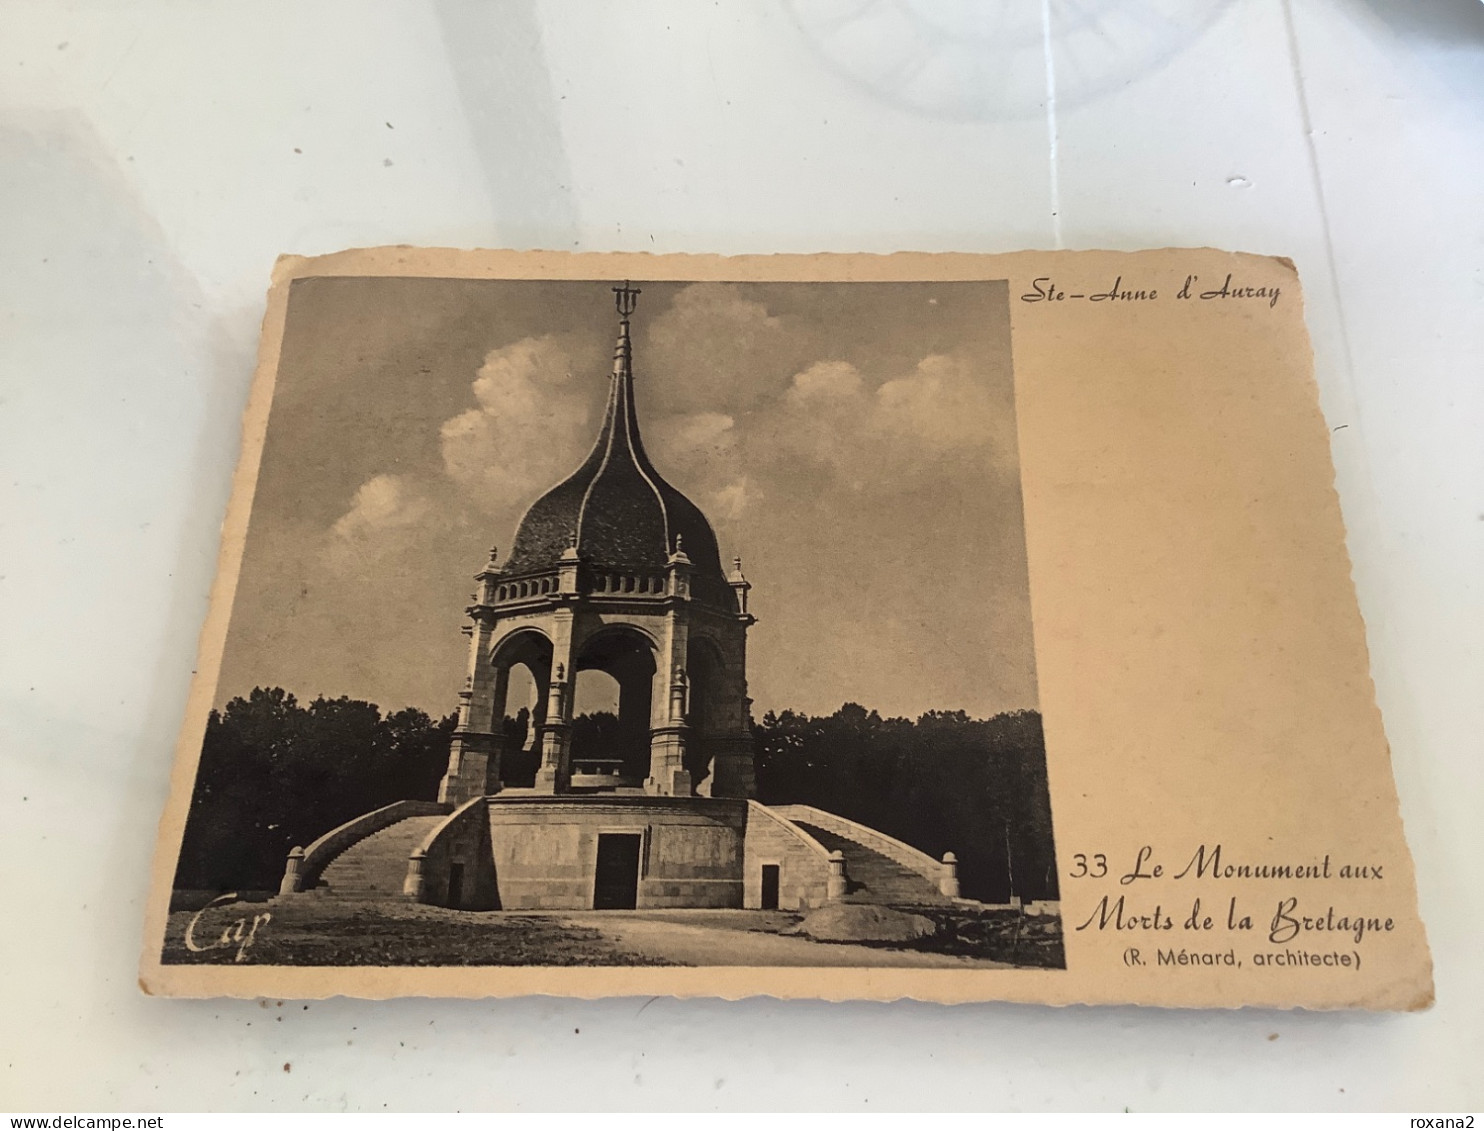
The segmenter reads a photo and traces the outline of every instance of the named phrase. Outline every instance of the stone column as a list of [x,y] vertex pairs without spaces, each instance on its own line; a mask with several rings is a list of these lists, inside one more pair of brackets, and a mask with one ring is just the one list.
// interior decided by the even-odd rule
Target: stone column
[[475,797],[500,791],[500,766],[504,743],[502,722],[508,687],[509,669],[503,665],[497,668],[490,667],[460,693],[458,721],[453,737],[448,770],[440,786],[439,801],[457,806]]
[[535,782],[536,791],[555,794],[566,792],[570,785],[571,685],[565,665],[557,663],[547,684],[545,718],[539,733],[541,760]]
[[688,688],[683,666],[675,665],[668,680],[657,677],[654,682],[654,701],[664,721],[662,725],[651,725],[651,744],[650,775],[645,784],[646,793],[664,796],[690,796],[692,792],[691,774],[683,766],[690,729],[685,722]]
[[488,788],[489,766],[493,735],[470,726],[472,687],[467,685],[461,692],[457,726],[453,737],[447,771],[440,785],[439,801],[454,806],[484,794]]
[[687,662],[691,563],[677,535],[676,547],[667,560],[666,589],[668,608],[652,691],[650,746],[650,774],[645,783],[645,793],[663,796],[691,796],[693,791],[691,777],[684,765],[689,730],[685,721],[689,693],[685,672]]
[[[573,597],[577,595],[579,590],[579,571],[581,559],[575,544],[570,544],[558,560],[558,593],[565,596]],[[576,534],[575,529],[572,535],[575,541]]]
[[548,687],[551,675],[551,665],[539,663],[529,668],[535,688],[535,700],[531,708],[524,750],[541,752],[542,732],[546,718]]
[[541,763],[534,786],[538,792],[563,793],[571,787],[570,748],[575,672],[572,665],[573,610],[561,608],[555,615],[553,622],[553,664],[545,692],[545,717],[539,732]]
[[752,735],[731,733],[708,738],[708,745],[713,752],[708,794],[713,797],[754,798],[756,794],[754,758],[755,753]]
[[[490,791],[492,775],[495,789],[499,789],[499,756],[496,737],[491,728],[491,717],[497,698],[502,708],[508,669],[496,670],[487,660],[494,621],[493,608],[482,601],[470,606],[467,611],[473,622],[462,629],[471,639],[465,687],[459,693],[458,719],[452,742],[448,767],[439,789],[439,802],[456,806]],[[490,590],[493,578],[482,575],[482,591]],[[490,765],[492,755],[494,759],[493,774]]]

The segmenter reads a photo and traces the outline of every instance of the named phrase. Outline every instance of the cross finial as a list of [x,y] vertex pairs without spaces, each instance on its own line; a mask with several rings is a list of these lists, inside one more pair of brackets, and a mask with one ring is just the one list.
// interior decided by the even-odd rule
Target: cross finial
[[615,295],[616,308],[622,319],[627,320],[636,307],[638,295],[642,293],[641,289],[631,287],[627,279],[622,286],[611,288]]

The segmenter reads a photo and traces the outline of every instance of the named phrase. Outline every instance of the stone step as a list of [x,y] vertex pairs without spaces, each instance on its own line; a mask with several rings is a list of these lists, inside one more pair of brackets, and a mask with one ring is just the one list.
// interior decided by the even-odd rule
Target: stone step
[[401,894],[411,853],[445,817],[439,815],[406,818],[392,824],[347,847],[323,869],[316,890],[319,895],[339,898],[379,898]]
[[801,821],[794,821],[795,825],[810,835],[828,851],[840,851],[844,856],[849,887],[846,898],[851,901],[922,906],[951,906],[951,900],[941,894],[936,883],[856,840]]

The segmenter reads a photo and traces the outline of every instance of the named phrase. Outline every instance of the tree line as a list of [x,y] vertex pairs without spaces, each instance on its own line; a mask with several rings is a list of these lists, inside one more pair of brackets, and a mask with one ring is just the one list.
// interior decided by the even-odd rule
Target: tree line
[[[947,850],[958,855],[964,895],[999,902],[1012,892],[1027,899],[1056,897],[1056,884],[1040,716],[1024,710],[977,720],[961,712],[929,712],[915,720],[883,717],[854,703],[826,717],[771,711],[755,724],[759,799],[769,804],[808,803],[870,826],[939,857]],[[403,799],[434,799],[447,762],[456,716],[435,719],[414,707],[383,715],[378,705],[353,699],[319,697],[305,705],[282,688],[257,688],[209,717],[175,882],[177,889],[262,890],[277,888],[288,851],[369,810]],[[505,782],[530,785],[538,753],[524,750],[529,719],[506,719]],[[594,751],[625,738],[610,712],[577,718],[573,743]]]
[[811,716],[790,711],[768,712],[756,726],[758,799],[768,804],[806,803],[877,829],[938,858],[950,850],[958,857],[962,894],[989,902],[1003,902],[1011,893],[1027,900],[1058,898],[1041,718],[1037,711],[1019,710],[977,720],[962,712],[928,712],[915,719],[885,717],[849,702],[830,716]]
[[235,698],[209,716],[174,887],[220,891],[277,889],[290,848],[304,845],[346,821],[399,799],[434,799],[447,763],[455,715],[436,720],[414,707],[384,715],[375,704],[348,698],[317,698],[305,706],[283,688],[255,688],[248,696]]

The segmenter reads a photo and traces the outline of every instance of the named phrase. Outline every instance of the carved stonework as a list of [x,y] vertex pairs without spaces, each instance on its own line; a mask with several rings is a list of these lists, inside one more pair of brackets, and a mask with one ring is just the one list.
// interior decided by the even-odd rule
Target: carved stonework
[[[620,319],[607,406],[592,453],[576,472],[531,505],[517,529],[510,555],[501,566],[495,547],[477,578],[468,674],[442,799],[457,803],[501,787],[497,744],[503,740],[510,670],[519,664],[531,672],[537,691],[528,733],[540,759],[534,784],[538,792],[558,794],[573,788],[572,739],[578,674],[587,670],[606,671],[621,683],[620,731],[648,730],[648,763],[642,774],[629,775],[626,758],[611,750],[590,758],[602,773],[577,773],[585,790],[595,781],[666,796],[750,796],[754,793],[750,727],[744,688],[748,585],[735,558],[731,574],[724,573],[714,533],[699,509],[661,476],[644,450],[634,404],[633,346],[629,323],[641,291],[626,286],[614,289]],[[702,626],[707,640],[704,661],[693,656],[689,644],[692,625]],[[702,735],[694,732],[689,720],[698,713],[707,719]]]

